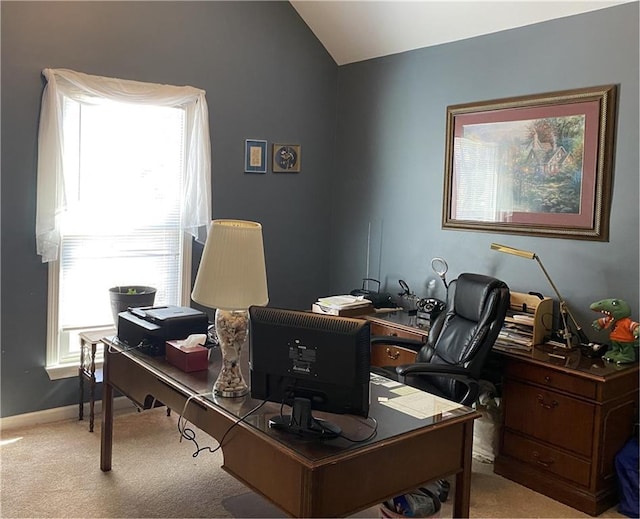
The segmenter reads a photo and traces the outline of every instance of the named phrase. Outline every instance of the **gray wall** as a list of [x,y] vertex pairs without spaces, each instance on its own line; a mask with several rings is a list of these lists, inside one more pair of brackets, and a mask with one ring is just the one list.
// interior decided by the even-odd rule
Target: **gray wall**
[[[333,167],[337,66],[288,2],[1,2],[2,83],[2,293],[1,416],[6,416],[76,403],[77,379],[50,381],[44,369],[46,332],[47,268],[35,253],[35,229],[37,127],[42,86],[41,71],[45,67],[68,68],[88,73],[145,81],[205,88],[209,105],[213,172],[213,217],[257,220],[263,224],[271,305],[306,309],[319,294],[327,294],[328,268],[324,250],[329,238],[329,221],[321,216],[325,211]],[[302,172],[298,174],[244,175],[244,140],[248,138],[302,144]],[[96,210],[109,211],[108,201],[96,200]]]
[[[370,225],[370,275],[380,278],[392,294],[399,291],[398,279],[404,279],[420,295],[425,295],[427,279],[435,277],[430,268],[431,257],[442,256],[449,262],[449,280],[464,271],[484,273],[503,278],[513,291],[539,291],[554,298],[552,288],[535,262],[489,250],[492,241],[536,252],[591,340],[607,340],[607,333],[591,331],[590,324],[597,315],[589,310],[589,303],[605,297],[625,298],[632,306],[634,319],[639,320],[639,198],[638,123],[639,105],[638,2],[572,17],[341,67],[339,73],[339,100],[336,161],[340,179],[333,206],[331,290],[340,293],[355,286],[365,273],[368,229]],[[446,113],[448,105],[607,84],[619,84],[619,102],[609,242],[600,242],[448,230],[441,229]],[[438,280],[439,296],[444,292]]]
[[[463,271],[485,272],[504,278],[514,290],[551,292],[535,263],[489,251],[489,242],[496,241],[538,252],[566,299],[586,324],[593,316],[585,309],[592,300],[612,296],[627,298],[638,316],[638,3],[339,68],[287,2],[93,2],[1,2],[2,100],[1,417],[71,404],[77,399],[77,380],[49,381],[44,369],[46,326],[47,270],[36,255],[34,238],[37,126],[42,83],[40,72],[45,67],[71,68],[89,73],[162,83],[187,84],[206,89],[210,113],[213,167],[213,216],[252,219],[263,222],[271,305],[305,309],[318,295],[345,292],[358,285],[366,270],[368,228],[370,236],[369,274],[381,278],[394,293],[401,277],[422,295],[431,274],[428,261],[437,254],[449,260],[451,278]],[[610,241],[606,243],[440,230],[446,105],[609,83],[621,85]],[[302,172],[298,175],[243,175],[243,144],[246,137],[302,144]]]

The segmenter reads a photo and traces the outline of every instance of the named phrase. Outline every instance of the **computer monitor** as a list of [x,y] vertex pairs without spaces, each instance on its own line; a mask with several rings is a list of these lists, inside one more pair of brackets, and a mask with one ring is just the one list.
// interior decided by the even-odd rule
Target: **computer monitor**
[[249,309],[250,320],[250,374],[252,398],[266,400],[291,406],[291,415],[276,416],[270,420],[270,427],[278,428],[304,436],[329,438],[339,436],[342,430],[335,424],[312,416],[313,410],[339,414],[351,414],[367,417],[369,409],[370,353],[370,326],[367,320],[326,315],[292,310],[254,306]]

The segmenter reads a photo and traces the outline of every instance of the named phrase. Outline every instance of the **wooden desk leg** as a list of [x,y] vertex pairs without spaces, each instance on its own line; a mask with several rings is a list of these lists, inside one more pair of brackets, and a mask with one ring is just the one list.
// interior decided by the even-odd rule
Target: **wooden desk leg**
[[90,404],[90,419],[89,432],[94,432],[94,420],[95,398],[95,391],[96,383],[95,376],[93,376],[90,382],[89,392]]
[[114,392],[109,380],[109,375],[108,348],[105,348],[103,378],[102,412],[101,429],[101,450],[100,467],[102,471],[110,471],[112,466],[112,451],[113,429],[113,400]]
[[84,402],[84,379],[83,375],[84,365],[84,341],[81,337],[80,366],[78,371],[79,379],[79,420],[81,421],[83,420]]
[[460,518],[469,518],[472,460],[473,434],[473,422],[467,422],[465,425],[463,453],[463,470],[456,475],[455,490],[455,496],[453,506],[453,517]]
[[93,433],[94,427],[94,420],[95,398],[95,392],[96,382],[95,369],[96,343],[92,341],[91,346],[91,360],[90,369],[91,377],[89,383],[90,405],[90,422],[89,431]]
[[84,391],[84,387],[83,372],[81,367],[78,371],[79,385],[79,421],[83,421]]

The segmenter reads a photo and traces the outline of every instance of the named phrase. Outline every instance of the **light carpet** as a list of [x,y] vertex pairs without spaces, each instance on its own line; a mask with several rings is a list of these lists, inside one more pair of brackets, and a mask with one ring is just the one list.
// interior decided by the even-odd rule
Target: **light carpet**
[[[220,517],[255,518],[287,517],[281,511],[260,496],[252,492],[221,469],[222,452],[204,452],[193,458],[194,446],[190,441],[179,441],[176,413],[167,418],[164,408],[141,412],[124,412],[117,415],[114,422],[113,465],[112,472],[104,473],[99,470],[100,444],[100,416],[96,417],[95,433],[88,433],[88,421],[71,420],[3,431],[0,444],[0,516],[4,518],[67,518]],[[493,473],[491,464],[474,461],[473,467],[470,516],[486,518],[581,518],[589,516]],[[205,433],[196,429],[199,446],[217,447],[216,441]],[[358,513],[353,517],[377,517],[377,508],[371,508]],[[451,498],[441,509],[441,517],[451,517]],[[605,518],[624,518],[613,508],[599,516]]]

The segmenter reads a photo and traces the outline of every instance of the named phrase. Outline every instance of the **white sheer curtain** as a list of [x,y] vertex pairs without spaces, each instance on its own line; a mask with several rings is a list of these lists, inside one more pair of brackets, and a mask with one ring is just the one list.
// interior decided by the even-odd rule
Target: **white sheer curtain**
[[60,243],[60,218],[66,209],[65,176],[62,157],[64,152],[63,113],[63,97],[82,103],[93,104],[104,99],[120,102],[184,108],[186,113],[186,177],[184,182],[182,220],[183,230],[197,238],[199,229],[207,229],[211,219],[211,159],[207,104],[203,90],[188,86],[172,86],[95,76],[64,69],[44,69],[43,74],[47,81],[43,94],[38,142],[36,238],[37,250],[44,263],[58,259]]

